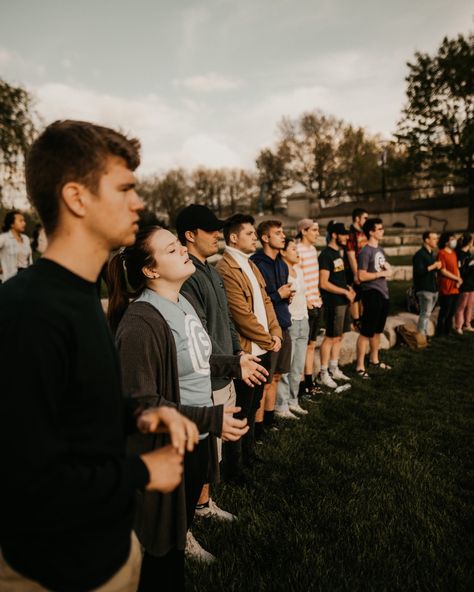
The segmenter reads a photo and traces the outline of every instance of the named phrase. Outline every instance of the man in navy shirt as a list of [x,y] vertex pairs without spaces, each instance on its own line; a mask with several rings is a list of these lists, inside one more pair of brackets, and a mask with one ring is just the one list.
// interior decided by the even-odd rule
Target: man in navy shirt
[[436,260],[434,250],[437,246],[439,238],[437,232],[427,231],[422,234],[423,246],[413,255],[413,279],[414,289],[420,308],[420,313],[417,327],[419,332],[426,336],[427,324],[438,298],[437,272],[442,266],[441,262]]

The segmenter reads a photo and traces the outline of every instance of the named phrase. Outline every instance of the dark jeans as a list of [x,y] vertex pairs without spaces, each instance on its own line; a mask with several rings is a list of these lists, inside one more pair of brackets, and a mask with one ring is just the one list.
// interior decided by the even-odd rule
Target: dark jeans
[[[244,464],[250,464],[255,453],[254,449],[255,443],[255,415],[260,405],[263,393],[264,384],[253,387],[248,386],[243,380],[237,379],[234,382],[236,393],[236,406],[241,407],[241,411],[235,414],[235,417],[241,419],[246,418],[249,426],[248,432],[239,440],[235,442],[226,442],[223,448],[224,474],[228,479],[234,477],[240,474]],[[261,360],[260,364],[269,371],[271,362],[271,354],[267,353],[259,356]]]
[[188,530],[191,527],[194,517],[196,505],[200,496],[203,485],[208,481],[209,465],[210,452],[209,447],[209,437],[201,441],[191,453],[186,453],[184,460],[184,470],[185,492],[186,504],[187,526]]
[[453,327],[453,320],[456,309],[458,294],[450,295],[441,295],[440,293],[438,303],[439,301],[440,309],[436,329],[436,336],[449,335]]

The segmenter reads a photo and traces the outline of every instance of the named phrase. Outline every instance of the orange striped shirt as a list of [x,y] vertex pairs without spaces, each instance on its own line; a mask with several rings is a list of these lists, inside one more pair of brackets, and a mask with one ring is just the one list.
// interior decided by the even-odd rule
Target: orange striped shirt
[[300,258],[300,262],[299,264],[303,272],[303,276],[305,285],[305,295],[308,301],[314,306],[318,308],[322,306],[322,301],[319,289],[319,268],[317,251],[315,247],[311,246],[307,247],[301,243],[297,243],[297,248]]

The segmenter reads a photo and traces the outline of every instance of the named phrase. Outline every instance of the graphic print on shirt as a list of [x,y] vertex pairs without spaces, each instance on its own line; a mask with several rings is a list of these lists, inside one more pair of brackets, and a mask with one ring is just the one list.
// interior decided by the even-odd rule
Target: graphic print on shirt
[[384,270],[386,261],[385,257],[383,253],[379,251],[377,251],[374,258],[374,267],[376,272],[379,272]]
[[344,262],[342,258],[338,258],[334,260],[334,271],[335,273],[343,271],[345,269]]
[[197,373],[205,375],[209,374],[210,365],[209,364],[209,359],[212,349],[212,345],[209,337],[205,331],[200,321],[193,315],[187,314],[185,317],[185,329],[187,338],[189,355],[191,360],[194,371]]

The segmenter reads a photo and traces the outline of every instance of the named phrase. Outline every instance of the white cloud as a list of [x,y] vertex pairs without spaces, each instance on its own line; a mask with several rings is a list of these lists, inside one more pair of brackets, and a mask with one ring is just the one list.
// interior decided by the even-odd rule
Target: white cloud
[[228,77],[212,72],[202,75],[197,75],[181,79],[174,79],[173,84],[178,87],[182,87],[193,91],[202,92],[225,91],[237,89],[243,86],[243,80]]
[[0,66],[4,67],[11,64],[18,57],[14,53],[10,51],[3,48],[0,48]]
[[200,133],[189,138],[183,144],[179,157],[180,161],[188,167],[195,168],[193,167],[202,166],[213,168],[227,167],[229,168],[242,166],[242,158],[227,145],[224,140],[216,138],[204,133]]

